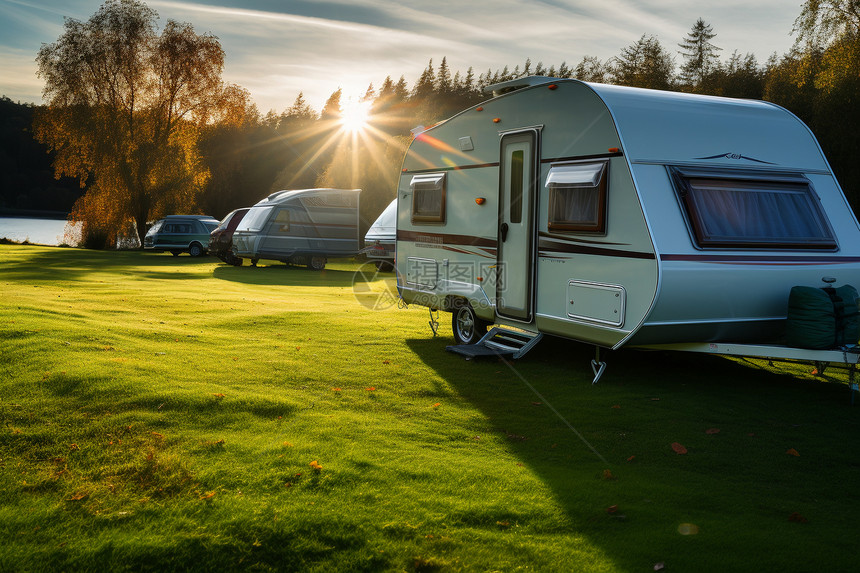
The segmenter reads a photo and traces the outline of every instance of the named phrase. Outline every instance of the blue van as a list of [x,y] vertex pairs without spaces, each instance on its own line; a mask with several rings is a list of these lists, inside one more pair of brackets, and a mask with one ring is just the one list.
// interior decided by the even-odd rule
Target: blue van
[[163,252],[168,251],[177,256],[182,252],[187,252],[194,257],[206,254],[210,233],[218,227],[219,221],[210,216],[194,215],[170,215],[156,222],[148,231],[144,239],[144,249]]

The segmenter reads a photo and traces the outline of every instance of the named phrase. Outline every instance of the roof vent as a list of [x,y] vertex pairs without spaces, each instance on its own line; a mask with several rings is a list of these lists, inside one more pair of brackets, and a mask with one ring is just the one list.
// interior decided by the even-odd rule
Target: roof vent
[[484,93],[492,93],[493,97],[497,97],[506,93],[517,90],[522,88],[551,83],[559,81],[559,78],[540,76],[527,76],[487,86],[483,90]]

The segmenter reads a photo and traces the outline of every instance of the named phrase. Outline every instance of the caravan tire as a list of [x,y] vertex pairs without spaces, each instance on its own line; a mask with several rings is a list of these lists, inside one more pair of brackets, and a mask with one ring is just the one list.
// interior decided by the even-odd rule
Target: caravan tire
[[454,304],[452,315],[452,328],[455,339],[458,344],[476,344],[486,333],[489,322],[483,320],[478,317],[470,303],[459,298]]
[[189,246],[188,253],[193,257],[198,257],[203,255],[205,251],[202,246],[198,243],[193,243]]
[[325,257],[310,257],[308,264],[308,268],[313,270],[320,271],[324,269],[327,261]]

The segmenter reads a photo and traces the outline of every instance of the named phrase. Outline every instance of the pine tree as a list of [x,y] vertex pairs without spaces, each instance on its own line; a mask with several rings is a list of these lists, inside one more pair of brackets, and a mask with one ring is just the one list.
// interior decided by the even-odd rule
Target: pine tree
[[333,92],[324,105],[324,106],[320,115],[320,119],[327,120],[331,120],[339,118],[341,113],[341,105],[342,89],[338,88],[335,92]]
[[435,76],[432,59],[430,59],[429,63],[419,78],[412,90],[412,100],[421,101],[428,99],[433,95],[435,87]]
[[643,35],[637,42],[623,49],[621,55],[614,59],[614,69],[615,83],[622,85],[655,89],[670,89],[672,85],[674,62],[670,54],[666,52],[658,40],[652,36]]
[[451,94],[453,90],[451,76],[446,57],[443,57],[438,73],[436,74],[435,85],[435,90],[438,95],[445,97]]
[[361,99],[361,101],[373,101],[376,97],[376,93],[374,87],[372,83],[370,83],[364,95]]
[[685,60],[680,70],[681,81],[692,86],[700,86],[708,75],[718,63],[716,52],[722,49],[709,42],[716,36],[709,24],[705,23],[703,19],[699,18],[694,25],[692,29],[679,45],[683,50],[679,52]]
[[409,92],[407,83],[404,77],[405,76],[401,76],[398,81],[394,88],[394,100],[397,102],[403,102],[407,100],[409,96]]

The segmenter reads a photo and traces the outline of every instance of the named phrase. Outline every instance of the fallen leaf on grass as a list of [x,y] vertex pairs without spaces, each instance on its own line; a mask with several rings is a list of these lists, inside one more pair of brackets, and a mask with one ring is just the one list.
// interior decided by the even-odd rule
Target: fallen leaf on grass
[[390,362],[389,360],[383,360],[382,363],[387,365],[391,363]]
[[225,394],[221,393],[214,393],[213,396],[218,400],[222,400],[224,397],[225,399]]
[[72,497],[67,499],[67,501],[80,501],[85,499],[89,496],[89,492],[76,492],[76,493],[72,495]]
[[636,457],[635,455],[631,455],[631,456],[627,458],[627,462],[632,462],[635,458]]
[[216,491],[212,491],[200,496],[201,501],[202,500],[208,500],[212,498],[216,495]]
[[671,447],[677,454],[682,455],[686,454],[689,452],[688,451],[684,446],[677,442],[672,442]]
[[69,450],[72,451],[77,451],[80,449],[78,445],[75,443],[73,443],[69,445]]
[[150,433],[156,437],[162,439],[164,438],[164,435],[154,431]]
[[611,505],[606,509],[607,513],[612,514],[614,514],[618,512],[618,506],[616,505]]
[[331,390],[334,392],[340,392],[343,390],[339,387],[333,387]]
[[791,513],[788,519],[789,522],[800,523],[808,523],[808,520],[802,515],[797,512],[792,512],[794,513]]
[[698,526],[694,524],[690,523],[683,523],[678,526],[678,532],[682,535],[694,535],[698,534],[699,530]]
[[364,388],[366,389],[366,391],[372,392],[376,390],[376,387],[371,386],[371,387]]
[[720,433],[720,429],[716,428],[710,428],[705,431],[706,434],[711,435]]
[[434,403],[431,407],[435,409],[436,408],[437,408],[442,404],[440,403]]
[[665,563],[661,562],[659,562],[655,564],[653,568],[654,571],[661,571],[665,569]]
[[323,468],[320,463],[316,460],[310,462],[309,466],[314,470],[318,472],[322,470]]
[[799,453],[796,449],[792,448],[791,448],[786,451],[786,454],[791,455],[796,457],[800,457],[800,455]]
[[604,469],[602,475],[602,479],[605,480],[615,480],[616,478],[609,469]]
[[621,409],[621,406],[616,404],[616,405],[611,406],[612,409]]

